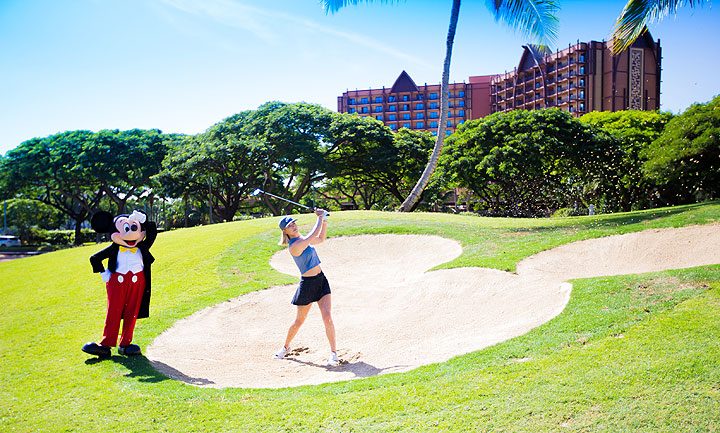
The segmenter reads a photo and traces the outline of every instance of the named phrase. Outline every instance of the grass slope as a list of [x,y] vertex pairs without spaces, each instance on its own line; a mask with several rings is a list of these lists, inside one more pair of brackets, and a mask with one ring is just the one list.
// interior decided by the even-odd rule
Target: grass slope
[[[5,304],[0,320],[0,431],[88,431],[105,428],[125,432],[270,431],[654,431],[719,431],[720,410],[720,265],[640,275],[575,281],[571,300],[565,311],[550,322],[508,342],[406,373],[318,386],[276,390],[201,389],[168,379],[155,371],[144,357],[128,358],[116,356],[98,363],[78,350],[85,341],[99,339],[105,310],[104,288],[99,276],[91,273],[88,257],[105,244],[59,251],[0,264],[0,295]],[[277,249],[276,217],[180,230],[161,234],[152,249],[155,258],[151,318],[137,322],[135,341],[143,347],[177,320],[200,309],[254,290],[295,280],[272,269],[267,260]],[[720,202],[622,214],[556,219],[496,219],[421,213],[342,212],[333,214],[330,236],[369,233],[408,233],[435,234],[460,241],[465,251],[458,259],[441,267],[480,266],[512,271],[521,258],[568,242],[619,233],[720,221]],[[299,222],[309,228],[313,217],[304,214]]]

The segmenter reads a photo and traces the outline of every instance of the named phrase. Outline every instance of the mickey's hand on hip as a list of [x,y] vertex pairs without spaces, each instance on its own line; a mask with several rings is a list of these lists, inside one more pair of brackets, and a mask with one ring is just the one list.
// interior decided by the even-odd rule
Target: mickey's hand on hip
[[112,274],[109,270],[106,269],[106,270],[100,273],[101,279],[102,277],[103,282],[107,283],[110,279]]

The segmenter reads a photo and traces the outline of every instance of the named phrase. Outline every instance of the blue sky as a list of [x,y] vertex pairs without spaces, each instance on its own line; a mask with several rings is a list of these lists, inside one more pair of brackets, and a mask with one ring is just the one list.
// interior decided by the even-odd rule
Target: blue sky
[[[410,0],[389,5],[376,3],[347,8],[327,16],[316,0],[0,0],[0,155],[26,140],[68,130],[158,128],[164,132],[197,133],[233,114],[272,100],[316,103],[335,111],[338,96],[348,89],[390,86],[403,69],[419,84],[440,82],[451,0]],[[720,92],[719,57],[711,53],[720,37],[720,12],[706,4],[702,8],[686,9],[649,27],[654,38],[662,40],[663,58],[661,109],[679,113],[695,102],[706,102]],[[521,45],[532,41],[492,19],[483,1],[467,0],[462,3],[451,68],[451,81],[463,82],[470,76],[501,73],[516,66],[522,53]],[[624,1],[561,1],[558,49],[582,41],[607,39]]]

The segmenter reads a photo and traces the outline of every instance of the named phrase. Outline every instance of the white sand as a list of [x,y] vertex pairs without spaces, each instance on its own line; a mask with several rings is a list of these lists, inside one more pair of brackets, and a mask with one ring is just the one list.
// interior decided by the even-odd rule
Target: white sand
[[[652,230],[577,242],[537,254],[519,263],[516,274],[481,268],[463,268],[426,272],[431,268],[455,258],[463,252],[459,243],[434,236],[404,235],[370,235],[330,238],[316,248],[332,289],[333,317],[337,332],[338,351],[342,364],[335,367],[324,367],[329,351],[319,310],[314,306],[284,360],[273,360],[270,356],[281,347],[288,327],[294,319],[295,307],[289,303],[297,285],[267,288],[202,310],[180,321],[157,338],[146,350],[146,355],[157,369],[172,378],[198,386],[217,387],[277,388],[340,381],[409,370],[481,349],[525,333],[557,316],[566,307],[572,286],[565,281],[576,278],[639,273],[720,263],[720,224],[671,229]],[[271,265],[282,272],[300,276],[288,252],[284,250],[272,256]]]

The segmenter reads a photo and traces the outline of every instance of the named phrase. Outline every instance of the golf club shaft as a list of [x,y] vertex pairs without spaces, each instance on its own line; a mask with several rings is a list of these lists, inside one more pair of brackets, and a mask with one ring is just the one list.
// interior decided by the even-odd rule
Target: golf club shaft
[[290,200],[261,190],[262,193],[285,201],[307,209],[312,209],[309,207],[296,202]]

